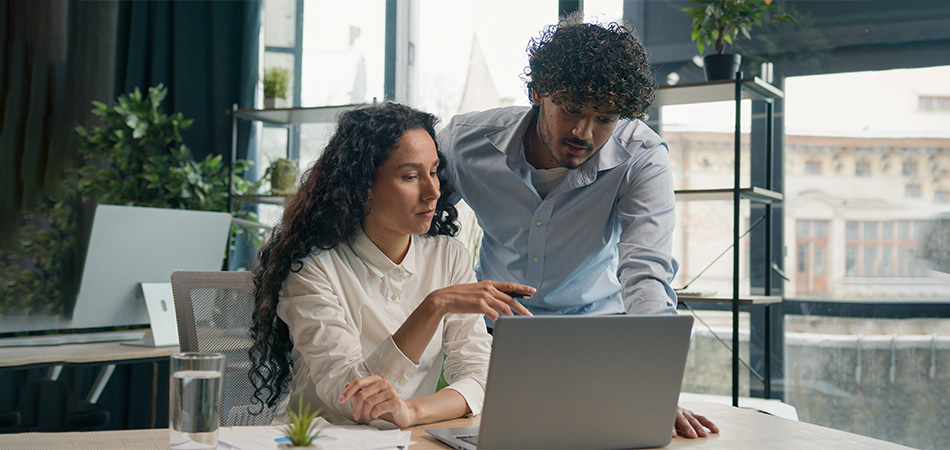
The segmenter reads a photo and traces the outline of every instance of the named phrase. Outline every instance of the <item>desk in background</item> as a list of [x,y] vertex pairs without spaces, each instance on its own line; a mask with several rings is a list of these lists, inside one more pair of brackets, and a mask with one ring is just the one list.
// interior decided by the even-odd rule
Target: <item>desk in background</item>
[[[859,448],[869,450],[886,450],[909,449],[903,446],[854,434],[768,415],[758,412],[705,401],[682,402],[682,406],[701,413],[712,419],[723,430],[721,434],[698,439],[675,438],[667,448],[672,449],[732,450],[743,449],[797,450],[839,448]],[[110,431],[78,433],[29,433],[9,435],[0,435],[0,448],[14,448],[27,450],[68,447],[75,450],[124,449],[130,448],[164,450],[168,448],[168,429],[150,429],[144,430]],[[469,419],[459,419],[411,428],[413,443],[409,450],[446,450],[450,448],[430,437],[424,430],[431,428],[466,426],[477,423],[479,418]]]
[[[83,364],[110,363],[132,361],[143,361],[163,359],[178,351],[178,347],[147,347],[124,345],[119,341],[68,344],[45,346],[13,346],[0,348],[0,368],[24,368],[32,366],[42,366],[54,364]],[[28,336],[23,338],[4,338],[3,342],[14,342],[30,338]],[[101,335],[120,334],[124,332],[106,332]],[[144,338],[150,339],[150,332],[146,332]]]
[[[166,422],[167,382],[158,382],[167,378],[167,359],[173,353],[178,352],[178,347],[146,347],[125,345],[117,341],[38,346],[5,346],[10,343],[31,338],[3,338],[5,345],[0,350],[0,376],[7,377],[3,386],[4,393],[0,395],[17,398],[15,405],[8,404],[2,405],[4,410],[14,410],[22,415],[21,425],[11,430],[24,429],[42,431],[60,431],[56,422],[69,424],[66,400],[71,399],[72,406],[85,402],[93,405],[98,402],[119,364],[124,372],[119,376],[131,392],[123,393],[128,399],[122,409],[130,411],[123,424],[114,407],[107,428],[113,429],[164,426]],[[95,380],[80,394],[71,391],[76,387],[57,382],[67,367],[77,371],[96,370]],[[72,426],[82,425],[84,420],[80,417]],[[120,334],[125,332],[108,332],[101,335]],[[44,377],[37,376],[37,371],[45,371]],[[44,422],[40,422],[37,417],[49,418]],[[144,330],[146,339],[150,337],[150,332]],[[91,418],[86,424],[98,422]],[[151,406],[147,410],[141,406]]]

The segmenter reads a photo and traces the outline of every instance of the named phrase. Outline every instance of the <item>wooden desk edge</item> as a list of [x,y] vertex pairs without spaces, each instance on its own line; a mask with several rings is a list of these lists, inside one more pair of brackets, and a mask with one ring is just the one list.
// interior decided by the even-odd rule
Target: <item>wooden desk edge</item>
[[[34,346],[21,346],[3,347],[0,352],[0,369],[21,368],[39,365],[113,363],[162,359],[180,351],[178,346],[154,347],[134,346],[121,344],[127,341],[102,341],[87,343],[67,343],[54,345]],[[151,339],[151,330],[145,330],[144,339]]]

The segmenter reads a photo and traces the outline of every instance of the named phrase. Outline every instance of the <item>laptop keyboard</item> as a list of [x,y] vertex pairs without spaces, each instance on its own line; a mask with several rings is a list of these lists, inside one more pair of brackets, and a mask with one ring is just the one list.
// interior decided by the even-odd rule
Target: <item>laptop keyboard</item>
[[478,435],[468,435],[464,436],[455,436],[456,438],[465,442],[473,445],[477,445],[477,441]]

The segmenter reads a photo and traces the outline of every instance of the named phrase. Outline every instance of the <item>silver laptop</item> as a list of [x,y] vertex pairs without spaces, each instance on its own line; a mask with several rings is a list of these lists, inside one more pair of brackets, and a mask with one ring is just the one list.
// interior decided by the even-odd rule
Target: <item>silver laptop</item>
[[488,449],[605,449],[660,447],[670,443],[688,348],[693,317],[689,316],[573,316],[505,317],[496,323],[481,427],[427,429],[428,433],[450,446],[461,450]]

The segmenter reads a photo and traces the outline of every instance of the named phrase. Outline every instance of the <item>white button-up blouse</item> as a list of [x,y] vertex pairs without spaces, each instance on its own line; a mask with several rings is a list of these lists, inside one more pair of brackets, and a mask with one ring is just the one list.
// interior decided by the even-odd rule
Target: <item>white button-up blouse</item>
[[[293,367],[289,404],[296,405],[300,395],[311,410],[322,409],[321,416],[333,423],[352,422],[352,399],[343,404],[338,402],[345,384],[357,378],[375,374],[389,380],[402,398],[406,399],[434,393],[442,370],[444,355],[445,377],[450,386],[464,397],[473,414],[479,414],[482,408],[491,344],[482,316],[474,314],[450,314],[445,316],[417,366],[395,346],[392,335],[431,291],[451,285],[476,282],[469,253],[459,241],[446,236],[413,236],[407,256],[397,265],[387,258],[360,229],[350,241],[331,250],[321,251],[303,260],[302,268],[285,280],[277,310],[280,318],[288,325],[294,346],[292,351]],[[277,417],[287,417],[282,407]]]

